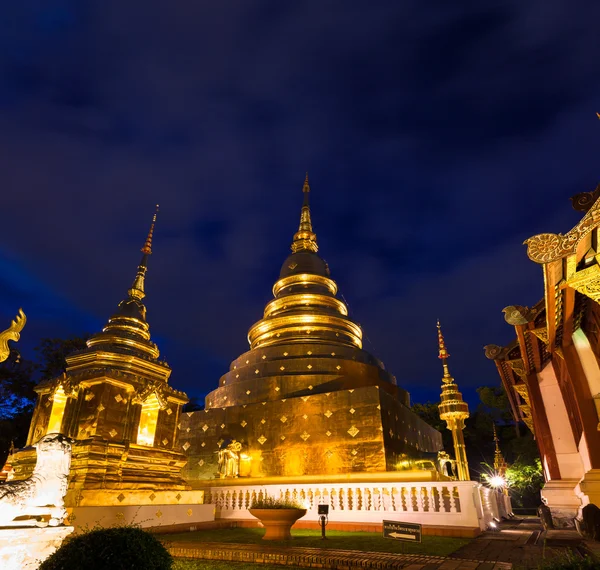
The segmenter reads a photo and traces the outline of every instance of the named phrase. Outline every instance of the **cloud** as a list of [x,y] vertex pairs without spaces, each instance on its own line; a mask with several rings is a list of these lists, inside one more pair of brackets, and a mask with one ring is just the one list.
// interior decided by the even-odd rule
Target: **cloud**
[[600,6],[588,2],[575,13],[565,1],[448,4],[332,2],[179,3],[177,10],[153,0],[143,3],[53,1],[45,4],[5,6],[0,14],[0,242],[5,257],[22,268],[36,293],[5,285],[3,307],[32,303],[50,308],[38,314],[44,331],[79,333],[82,324],[104,322],[129,287],[155,202],[162,204],[147,283],[150,324],[174,370],[172,383],[191,392],[211,390],[230,361],[246,349],[246,330],[260,318],[298,222],[300,191],[305,169],[310,171],[314,220],[321,250],[350,305],[373,343],[371,347],[407,387],[432,385],[421,397],[436,396],[440,376],[435,357],[435,317],[442,317],[458,378],[469,388],[498,381],[482,354],[481,344],[509,341],[511,332],[499,312],[507,303],[533,304],[541,294],[539,269],[526,259],[522,240],[541,231],[567,231],[577,220],[566,201],[571,194],[594,188],[598,126],[596,118],[598,78],[594,57]]

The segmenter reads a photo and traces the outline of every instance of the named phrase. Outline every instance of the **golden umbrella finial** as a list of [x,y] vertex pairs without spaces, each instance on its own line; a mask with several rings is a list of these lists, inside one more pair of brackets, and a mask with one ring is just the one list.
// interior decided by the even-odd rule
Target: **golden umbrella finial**
[[445,341],[441,329],[441,325],[439,319],[437,321],[438,336],[439,354],[438,358],[444,360],[450,357],[450,355],[447,350],[445,345]]
[[441,329],[439,318],[437,322],[438,335],[438,339],[439,353],[438,358],[442,360],[443,368],[444,372],[443,381],[446,383],[451,383],[453,380],[449,372],[447,361],[450,355],[446,347],[444,338]]
[[294,236],[291,248],[294,253],[305,250],[314,252],[318,252],[318,246],[316,240],[316,235],[313,231],[310,210],[309,198],[310,196],[310,187],[308,177],[308,171],[306,174],[302,190],[304,195],[299,228],[298,232]]
[[152,242],[155,225],[159,209],[159,205],[157,203],[155,212],[153,216],[150,228],[143,247],[142,247],[141,251],[143,255],[142,259],[137,269],[136,276],[132,285],[128,292],[131,297],[142,299],[145,297],[144,282],[145,276],[147,269],[147,264],[148,256],[152,254]]
[[142,249],[141,248],[142,253],[149,255],[152,253],[151,246],[152,248],[152,241],[157,214],[159,211],[159,206],[157,203],[155,212],[153,216],[152,222],[144,245]]

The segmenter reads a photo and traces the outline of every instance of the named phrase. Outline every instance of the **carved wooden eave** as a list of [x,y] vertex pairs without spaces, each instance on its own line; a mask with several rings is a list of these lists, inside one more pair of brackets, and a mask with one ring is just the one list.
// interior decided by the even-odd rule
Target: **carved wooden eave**
[[548,343],[548,334],[547,327],[544,326],[539,328],[531,329],[528,332],[534,335],[541,341],[545,344],[547,345]]
[[524,242],[527,246],[527,255],[533,261],[541,265],[543,269],[546,313],[546,327],[547,343],[552,353],[566,342],[570,344],[572,335],[578,323],[576,319],[576,291],[600,304],[600,257],[594,248],[598,241],[598,230],[600,226],[600,185],[592,192],[582,193],[572,198],[573,207],[577,210],[586,212],[580,222],[565,235],[546,233],[533,236]]
[[523,375],[526,377],[523,359],[520,356],[520,347],[517,339],[504,348],[497,345],[489,345],[485,347],[485,353],[487,358],[494,360],[500,376],[511,407],[512,414],[516,421],[523,421],[533,433],[533,424],[531,416],[531,410],[529,406],[529,396]]

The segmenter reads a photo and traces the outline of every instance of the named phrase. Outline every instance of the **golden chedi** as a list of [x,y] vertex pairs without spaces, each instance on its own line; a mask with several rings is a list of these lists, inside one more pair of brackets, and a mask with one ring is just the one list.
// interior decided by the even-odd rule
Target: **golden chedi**
[[300,225],[293,238],[291,255],[285,260],[273,289],[274,298],[266,305],[263,318],[250,327],[248,334],[250,350],[233,361],[228,372],[221,377],[218,388],[207,395],[204,410],[182,415],[180,445],[190,459],[184,472],[188,481],[219,477],[250,477],[348,474],[354,472],[383,472],[414,467],[413,460],[441,450],[441,435],[409,410],[409,396],[379,360],[362,349],[361,327],[350,319],[346,305],[337,296],[337,286],[326,263],[318,254],[317,238],[312,225],[309,201],[310,188],[307,176],[304,183]]
[[[48,433],[60,433],[74,439],[68,495],[66,501],[67,506],[102,504],[139,504],[145,502],[137,494],[149,495],[164,491],[175,493],[189,488],[179,473],[186,460],[175,444],[182,407],[188,400],[185,394],[170,387],[168,383],[171,370],[166,362],[160,359],[159,348],[152,342],[144,302],[147,265],[151,250],[156,213],[142,251],[143,255],[133,283],[126,296],[101,332],[94,335],[87,341],[87,347],[66,357],[66,371],[61,377],[39,383],[35,390],[38,394],[27,443],[30,447]],[[35,462],[34,450],[27,448],[10,457],[18,479],[28,477]]]

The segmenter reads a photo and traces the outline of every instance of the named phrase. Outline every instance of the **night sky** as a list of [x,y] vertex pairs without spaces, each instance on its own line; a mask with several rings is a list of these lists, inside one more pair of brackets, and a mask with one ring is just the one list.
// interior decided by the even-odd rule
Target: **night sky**
[[509,343],[514,333],[500,311],[509,304],[533,305],[542,295],[542,269],[528,260],[523,240],[539,232],[567,232],[581,216],[571,209],[569,198],[598,184],[600,53],[600,2],[544,0],[355,2],[351,1],[123,1],[39,0],[0,4],[0,330],[23,307],[29,318],[19,347],[24,357],[35,358],[32,348],[44,336],[58,337],[99,331],[131,285],[155,203],[161,206],[146,284],[148,315],[153,338],[173,369],[171,385],[199,397],[214,388],[232,360],[247,349],[246,332],[261,316],[298,225],[305,170],[310,172],[313,222],[319,245],[354,319],[364,327],[365,348],[381,359],[417,402],[438,399],[442,366],[437,358],[436,319],[440,317],[451,356],[450,369],[469,401],[476,402],[475,387],[500,383],[494,365],[484,357],[483,345]]

